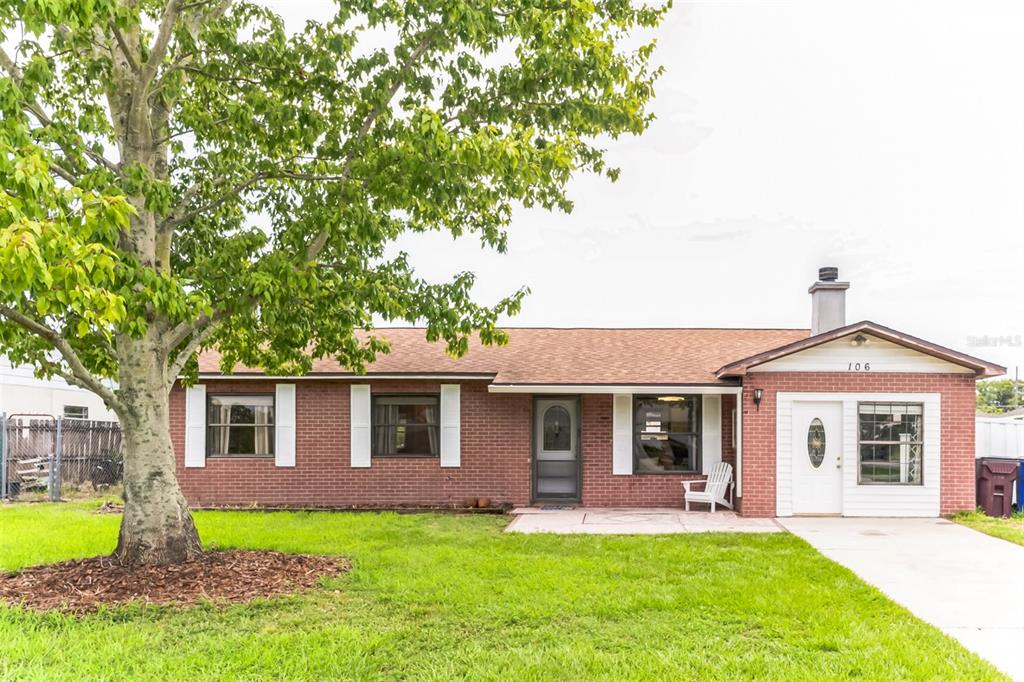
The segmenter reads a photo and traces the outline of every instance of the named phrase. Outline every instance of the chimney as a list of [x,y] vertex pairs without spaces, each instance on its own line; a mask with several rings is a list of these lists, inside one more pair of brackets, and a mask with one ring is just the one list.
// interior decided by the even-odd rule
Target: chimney
[[818,335],[846,325],[845,308],[845,298],[849,283],[838,281],[838,267],[821,267],[818,272],[818,280],[809,289],[812,299],[812,314],[811,331],[812,335]]

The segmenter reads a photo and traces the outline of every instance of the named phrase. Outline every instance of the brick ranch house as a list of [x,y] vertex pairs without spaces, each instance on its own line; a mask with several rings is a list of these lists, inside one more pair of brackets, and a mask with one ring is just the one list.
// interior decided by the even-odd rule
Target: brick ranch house
[[681,507],[683,480],[702,479],[719,460],[732,463],[739,513],[759,517],[817,514],[860,516],[938,516],[974,507],[975,379],[1003,374],[1004,368],[867,321],[845,325],[845,284],[834,268],[823,268],[812,288],[812,329],[509,329],[510,343],[504,347],[473,346],[463,359],[449,358],[441,345],[425,342],[423,329],[378,329],[393,348],[358,377],[330,359],[316,361],[310,375],[277,378],[241,368],[229,375],[219,373],[216,353],[203,354],[196,386],[175,386],[171,398],[171,425],[181,486],[191,504],[325,507],[458,506],[477,496],[518,506],[554,502],[599,506]]

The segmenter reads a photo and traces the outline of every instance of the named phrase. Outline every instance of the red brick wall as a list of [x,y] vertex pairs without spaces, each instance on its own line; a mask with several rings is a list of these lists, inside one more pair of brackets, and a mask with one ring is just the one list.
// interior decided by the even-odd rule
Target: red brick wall
[[[349,455],[349,381],[320,380],[295,382],[297,407],[296,467],[277,468],[272,458],[210,458],[204,468],[184,468],[184,391],[176,386],[171,397],[171,429],[178,460],[177,474],[186,497],[192,505],[338,506],[459,505],[468,497],[487,496],[495,503],[529,504],[531,492],[531,431],[532,395],[488,394],[485,381],[461,383],[461,467],[442,469],[437,458],[373,458],[371,467],[351,469]],[[589,506],[682,506],[681,480],[700,476],[664,475],[612,476],[612,395],[586,395],[581,398],[582,501]],[[274,392],[274,381],[219,381],[206,384],[209,394],[229,392]],[[417,381],[373,382],[370,389],[376,393],[439,392],[438,383]],[[736,464],[731,425],[735,396],[723,396],[723,460]]]
[[[487,496],[495,503],[528,504],[530,495],[530,440],[531,396],[488,394],[485,381],[461,383],[461,467],[441,469],[438,458],[374,458],[370,468],[351,468],[349,450],[349,381],[296,381],[296,467],[277,468],[272,458],[208,458],[205,468],[183,468],[184,437],[184,391],[177,386],[171,394],[171,430],[178,461],[177,475],[186,497],[192,505],[338,506],[459,505],[468,497]],[[275,383],[256,381],[219,381],[206,384],[208,392],[273,392]],[[372,392],[439,392],[439,384],[429,382],[372,382]]]
[[[742,514],[749,516],[774,516],[776,512],[776,392],[867,392],[890,393],[941,393],[940,514],[947,514],[975,508],[975,376],[968,374],[842,373],[766,372],[750,374],[746,379],[743,396],[743,482]],[[753,405],[753,391],[756,387],[765,390],[759,410]]]

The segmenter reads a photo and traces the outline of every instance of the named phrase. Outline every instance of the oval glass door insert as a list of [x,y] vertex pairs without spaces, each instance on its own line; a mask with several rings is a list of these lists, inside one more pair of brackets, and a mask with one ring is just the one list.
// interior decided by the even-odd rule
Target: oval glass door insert
[[808,456],[813,467],[818,468],[821,464],[825,455],[826,441],[826,437],[823,422],[818,418],[814,418],[811,422],[808,431],[807,442]]

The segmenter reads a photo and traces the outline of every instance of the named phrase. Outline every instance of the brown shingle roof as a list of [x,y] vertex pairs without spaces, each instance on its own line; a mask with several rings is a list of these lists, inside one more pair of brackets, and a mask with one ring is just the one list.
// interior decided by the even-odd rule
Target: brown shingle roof
[[[367,368],[369,374],[480,374],[498,384],[708,384],[728,383],[716,376],[716,370],[730,362],[806,338],[810,332],[805,329],[683,329],[507,328],[510,339],[507,347],[482,346],[474,339],[467,354],[459,360],[446,356],[443,343],[428,343],[421,328],[376,329],[376,334],[390,342],[392,349]],[[314,361],[313,374],[350,375],[350,371],[331,358]],[[220,374],[216,352],[207,352],[200,357],[200,372],[205,376]],[[254,371],[237,367],[234,374],[250,374]]]

